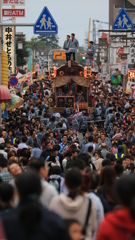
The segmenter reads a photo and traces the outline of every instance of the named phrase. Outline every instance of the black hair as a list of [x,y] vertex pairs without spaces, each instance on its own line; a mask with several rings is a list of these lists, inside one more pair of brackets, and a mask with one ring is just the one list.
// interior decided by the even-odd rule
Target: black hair
[[68,228],[69,229],[72,224],[77,224],[81,226],[79,222],[80,221],[78,221],[75,219],[68,219],[64,220],[65,223]]
[[98,150],[94,152],[94,157],[96,153],[97,155],[98,153],[99,158],[103,157],[102,156],[101,152],[102,151]]
[[6,144],[2,143],[0,145],[0,150],[4,150],[5,145]]
[[109,166],[111,165],[111,161],[107,159],[106,159],[102,161],[102,167]]
[[24,227],[28,233],[33,233],[34,229],[38,226],[42,218],[42,213],[41,208],[38,202],[39,197],[42,191],[41,182],[40,178],[37,173],[30,171],[28,172],[24,172],[24,173],[19,175],[16,180],[16,184],[17,190],[19,194],[20,200],[23,204],[21,210],[19,214],[19,219]]
[[122,165],[120,164],[116,164],[114,167],[116,174],[118,177],[122,175],[124,170]]
[[57,144],[56,146],[55,144],[52,151],[59,151],[60,150],[60,146]]
[[49,119],[53,122],[55,122],[55,116],[53,116]]
[[96,190],[99,184],[100,180],[99,174],[98,174],[95,172],[90,172],[91,182],[91,190]]
[[71,151],[71,154],[79,153],[80,152],[77,148],[73,148]]
[[83,152],[79,153],[76,157],[79,161],[79,159],[83,161],[85,161],[83,162],[87,165],[85,166],[89,166],[89,163],[90,157],[88,153],[81,153]]
[[29,163],[30,168],[37,171],[38,173],[40,170],[40,169],[45,167],[45,163],[43,158],[34,158],[36,157],[32,158],[30,161],[30,165]]
[[37,148],[38,146],[38,144],[36,140],[35,140],[33,144],[34,148]]
[[55,163],[56,162],[55,160],[56,156],[53,154],[52,153],[49,157],[48,161],[51,162]]
[[68,35],[66,36],[70,38],[70,35]]
[[23,136],[25,137],[22,137],[22,142],[25,143],[27,142],[27,137]]
[[30,131],[30,135],[32,136],[34,131],[36,130],[32,129]]
[[1,153],[0,155],[0,167],[4,168],[7,167],[7,161]]
[[61,168],[58,166],[55,166],[51,167],[50,171],[50,175],[60,175],[61,173]]
[[130,155],[126,155],[125,158],[126,159],[127,158],[131,160],[132,160],[132,157]]
[[68,152],[65,152],[64,156],[65,154],[65,157],[71,157],[72,153],[70,151],[66,151]]
[[88,152],[92,152],[93,150],[93,146],[89,146],[88,148]]
[[31,153],[29,149],[24,149],[21,151],[21,155],[26,158],[29,159],[30,159],[31,155]]
[[[14,191],[13,187],[11,186],[12,185],[5,182],[4,182],[0,184],[0,199],[4,204],[5,205],[4,208],[5,209],[10,207],[10,201],[11,201],[13,197]],[[0,208],[3,208],[3,206],[0,206]]]
[[89,142],[93,142],[93,136],[90,135],[88,138],[88,140]]
[[135,175],[131,174],[129,175],[124,175],[116,182],[115,186],[114,190],[115,188],[115,193],[118,200],[120,199],[120,203],[122,203],[122,204],[130,209],[130,213],[134,220],[135,218]]
[[116,162],[115,161],[115,155],[113,153],[109,153],[106,155],[106,159],[110,161],[112,163]]
[[28,158],[24,157],[22,159],[21,157],[21,162],[23,165],[24,166],[28,166],[29,160]]
[[50,141],[47,140],[45,143],[45,147],[46,146],[51,143],[50,142]]
[[82,175],[79,169],[75,168],[73,168],[71,169],[66,172],[65,181],[66,186],[69,188],[69,194],[68,196],[73,199],[75,199],[80,193],[79,187],[81,187],[82,183],[83,180]]

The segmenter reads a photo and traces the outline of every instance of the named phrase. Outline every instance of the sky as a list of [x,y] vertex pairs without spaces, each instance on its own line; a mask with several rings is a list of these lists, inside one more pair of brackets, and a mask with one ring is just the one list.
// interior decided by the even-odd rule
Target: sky
[[[89,23],[89,19],[90,17],[93,22],[93,19],[97,19],[103,22],[108,22],[109,20],[109,0],[25,0],[25,7],[26,13],[25,18],[16,18],[16,22],[19,23],[35,23],[37,20],[44,7],[47,6],[58,26],[59,45],[62,46],[67,34],[71,34],[73,32],[75,33],[77,40],[78,38],[79,44],[80,46],[84,45],[84,40],[87,32],[88,32]],[[16,32],[22,32],[27,35],[26,36],[26,40],[30,40],[32,36],[36,36],[33,32],[33,27],[18,27]],[[97,28],[108,29],[108,25],[106,24],[96,24]],[[92,41],[92,31],[91,34],[90,38]],[[91,23],[91,32],[92,30],[92,21]],[[7,18],[3,18],[4,21]]]

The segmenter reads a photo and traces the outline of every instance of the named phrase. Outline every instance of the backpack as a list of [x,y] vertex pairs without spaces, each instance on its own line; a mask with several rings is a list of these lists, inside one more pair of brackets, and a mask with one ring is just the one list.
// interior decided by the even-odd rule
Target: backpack
[[79,126],[79,124],[77,120],[73,120],[72,123],[72,129],[74,130],[78,130]]
[[81,131],[87,131],[88,126],[87,122],[83,122],[81,125],[81,129],[80,127]]
[[61,178],[60,177],[58,178],[48,178],[47,181],[50,185],[54,186],[58,193],[60,194],[61,186],[60,187],[61,182]]
[[68,118],[71,114],[71,112],[70,108],[66,108],[66,114]]

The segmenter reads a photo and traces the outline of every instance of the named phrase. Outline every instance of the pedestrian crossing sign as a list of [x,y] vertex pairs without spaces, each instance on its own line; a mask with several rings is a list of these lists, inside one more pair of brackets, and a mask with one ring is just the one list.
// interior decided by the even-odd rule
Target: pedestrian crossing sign
[[113,24],[113,30],[133,30],[134,28],[133,22],[131,20],[124,8],[122,8],[119,13]]
[[34,34],[47,34],[45,35],[52,34],[50,35],[58,34],[58,26],[55,21],[48,9],[49,8],[45,7],[44,8],[36,22],[34,26]]

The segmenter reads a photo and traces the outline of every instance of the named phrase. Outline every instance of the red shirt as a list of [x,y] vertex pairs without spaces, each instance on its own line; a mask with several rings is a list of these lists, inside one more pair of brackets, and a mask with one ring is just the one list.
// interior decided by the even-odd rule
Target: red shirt
[[101,224],[98,231],[96,240],[130,240],[131,238],[131,236],[135,235],[135,219],[133,219],[128,208],[121,208],[110,213],[106,214],[105,218]]

